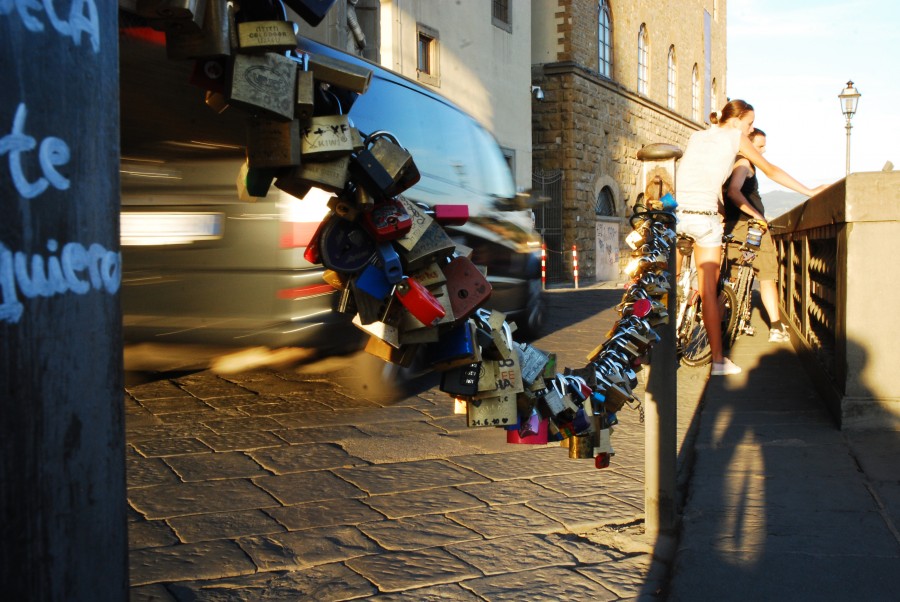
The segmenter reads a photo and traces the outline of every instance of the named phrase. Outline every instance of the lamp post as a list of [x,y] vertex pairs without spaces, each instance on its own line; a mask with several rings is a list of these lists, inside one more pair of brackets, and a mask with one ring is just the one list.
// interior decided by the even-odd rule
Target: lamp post
[[838,96],[841,103],[841,108],[846,120],[846,175],[850,174],[850,149],[851,119],[856,111],[858,100],[861,95],[854,87],[852,81],[848,81],[846,87]]

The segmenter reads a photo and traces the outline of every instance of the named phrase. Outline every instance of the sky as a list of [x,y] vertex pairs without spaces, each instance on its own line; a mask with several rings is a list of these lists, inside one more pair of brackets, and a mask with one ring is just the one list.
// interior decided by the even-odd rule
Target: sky
[[[755,107],[755,126],[767,133],[766,158],[809,187],[832,183],[846,176],[846,123],[838,97],[849,79],[861,94],[855,116],[851,120],[850,172],[881,171],[888,160],[900,171],[900,0],[727,0],[727,57],[726,96],[731,99],[743,99]],[[787,190],[760,175],[760,191]]]

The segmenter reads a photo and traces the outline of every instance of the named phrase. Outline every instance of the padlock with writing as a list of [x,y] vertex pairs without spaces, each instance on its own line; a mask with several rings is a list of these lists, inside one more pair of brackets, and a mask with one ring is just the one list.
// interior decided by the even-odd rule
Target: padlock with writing
[[253,112],[259,113],[287,121],[294,120],[297,65],[287,57],[273,53],[265,53],[260,55],[236,54],[233,59],[230,97],[229,102]]
[[410,153],[401,146],[392,135],[386,132],[377,132],[366,138],[366,147],[355,154],[351,162],[351,172],[358,184],[362,185],[371,194],[377,198],[390,198],[396,196],[417,182],[420,176]]
[[348,116],[344,115],[326,115],[322,116],[313,116],[305,126],[301,128],[301,155],[305,161],[324,161],[350,154],[354,148],[354,141]]
[[248,120],[247,128],[248,132],[246,152],[248,165],[252,168],[272,168],[296,166],[300,164],[300,153],[299,136],[300,126],[298,120],[282,121],[261,117],[254,119]]
[[295,24],[288,21],[270,20],[263,21],[244,21],[236,23],[238,41],[240,52],[247,53],[263,53],[267,52],[284,53],[297,48],[297,42],[294,32]]
[[454,257],[447,264],[442,266],[442,270],[446,278],[454,315],[457,320],[466,318],[489,299],[492,291],[491,285],[485,277],[468,258],[460,257]]
[[[396,242],[401,251],[401,259],[406,273],[415,272],[429,265],[452,255],[455,249],[455,245],[446,232],[439,224],[432,220],[424,233],[421,233],[416,243],[410,248],[405,245],[406,236],[399,238]],[[410,233],[416,230],[414,224]],[[456,316],[460,318],[465,316]]]
[[280,174],[275,181],[275,186],[287,193],[298,198],[302,198],[314,187],[319,188],[327,192],[339,193],[343,191],[348,179],[348,172],[349,156],[344,156],[328,161],[307,161]]
[[456,396],[466,396],[470,397],[476,395],[478,390],[479,375],[481,371],[481,362],[474,362],[459,366],[443,371],[441,375],[440,390],[449,394]]
[[408,251],[412,250],[434,221],[422,207],[400,195],[395,199],[403,205],[411,219],[411,229],[407,234],[397,240],[398,244]]

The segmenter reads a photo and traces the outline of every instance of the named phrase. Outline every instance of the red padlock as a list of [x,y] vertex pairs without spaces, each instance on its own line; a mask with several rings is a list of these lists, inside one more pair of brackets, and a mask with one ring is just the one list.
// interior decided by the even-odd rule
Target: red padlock
[[491,285],[486,278],[468,258],[459,256],[442,266],[442,270],[446,278],[451,303],[451,307],[455,320],[461,320],[468,318],[474,311],[488,300],[492,291]]
[[384,242],[399,239],[411,230],[412,220],[402,203],[393,198],[385,202],[378,204],[369,212],[363,214],[362,224],[377,242]]
[[416,280],[404,276],[402,281],[396,287],[395,295],[408,311],[418,320],[427,326],[435,326],[446,313],[438,299]]
[[440,225],[463,225],[468,221],[469,215],[468,205],[444,204],[438,204],[433,207],[434,213],[434,218]]

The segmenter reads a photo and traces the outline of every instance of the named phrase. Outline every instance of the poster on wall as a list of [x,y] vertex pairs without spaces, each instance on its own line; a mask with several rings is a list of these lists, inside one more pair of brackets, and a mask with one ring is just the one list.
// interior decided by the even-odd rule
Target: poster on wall
[[619,279],[619,238],[620,224],[618,219],[605,220],[597,217],[595,238],[596,242],[596,278],[597,282],[608,281],[614,281]]

